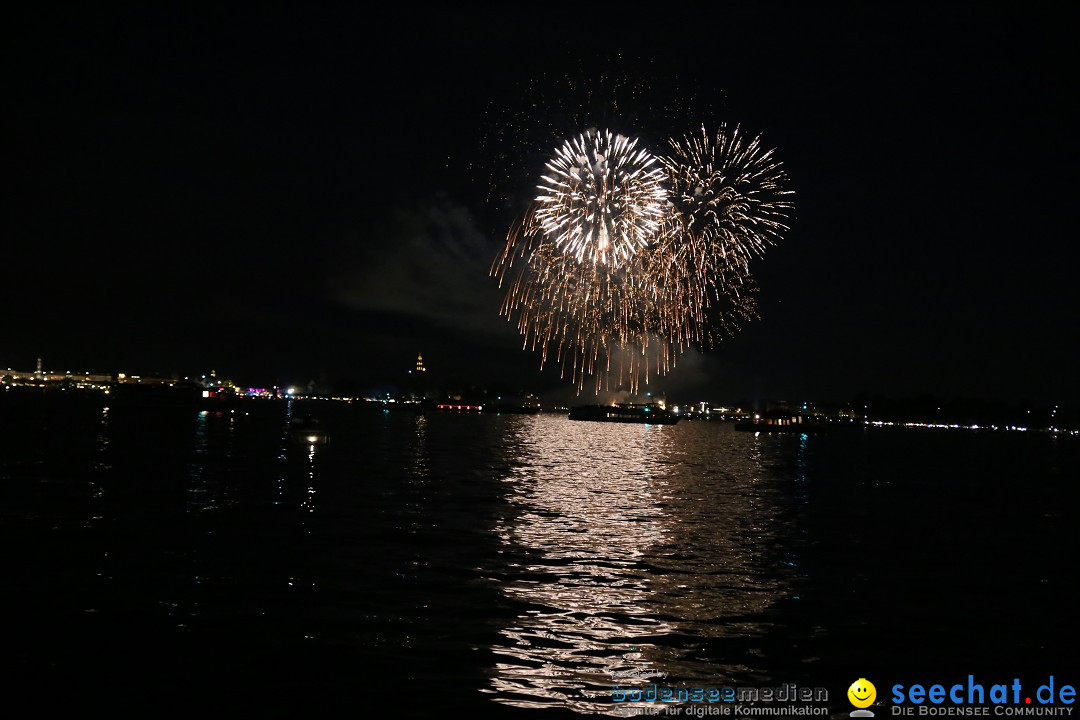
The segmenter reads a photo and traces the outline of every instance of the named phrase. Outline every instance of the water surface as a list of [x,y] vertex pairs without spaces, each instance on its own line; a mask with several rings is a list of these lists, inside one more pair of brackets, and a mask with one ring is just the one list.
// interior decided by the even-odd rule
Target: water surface
[[[983,672],[1022,677],[1064,672],[1075,648],[1078,442],[1046,435],[863,428],[833,434],[760,436],[705,421],[656,426],[576,422],[554,415],[415,414],[355,404],[254,402],[218,411],[108,407],[82,398],[0,398],[0,531],[8,633],[4,674],[34,707],[146,712],[219,710],[272,717],[378,708],[409,716],[438,714],[452,706],[476,715],[537,716],[610,713],[612,685],[633,672],[653,673],[669,686],[798,684],[830,687],[836,711],[847,711],[842,691],[857,676],[911,682]],[[293,445],[285,432],[289,412],[321,417],[334,433],[329,447]]]

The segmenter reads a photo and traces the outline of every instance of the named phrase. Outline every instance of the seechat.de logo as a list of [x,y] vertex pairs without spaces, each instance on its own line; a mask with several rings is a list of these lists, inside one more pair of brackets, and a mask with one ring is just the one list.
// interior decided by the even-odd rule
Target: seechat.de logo
[[968,674],[966,682],[903,685],[898,683],[892,686],[892,715],[909,716],[973,715],[1020,716],[1071,715],[1076,696],[1076,688],[1051,675],[1032,692],[1031,680],[1026,685],[1016,676],[1008,683],[1002,682],[991,684],[978,681],[973,674]]

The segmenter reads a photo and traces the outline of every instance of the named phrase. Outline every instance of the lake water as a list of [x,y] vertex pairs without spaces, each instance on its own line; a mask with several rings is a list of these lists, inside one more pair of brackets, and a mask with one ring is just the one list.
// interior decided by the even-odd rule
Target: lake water
[[[819,435],[759,435],[735,432],[730,424],[702,421],[656,426],[577,422],[555,415],[418,414],[333,402],[250,402],[222,412],[110,407],[86,399],[0,396],[0,556],[5,610],[4,675],[11,697],[39,710],[103,710],[119,714],[227,714],[247,717],[451,715],[548,718],[613,712],[613,685],[828,687],[831,714],[851,711],[843,692],[856,677],[873,678],[880,693],[895,683],[960,681],[970,675],[1028,682],[1075,672],[1080,441],[1042,434],[861,428]],[[288,413],[312,412],[333,432],[328,446],[293,446],[285,432]]]

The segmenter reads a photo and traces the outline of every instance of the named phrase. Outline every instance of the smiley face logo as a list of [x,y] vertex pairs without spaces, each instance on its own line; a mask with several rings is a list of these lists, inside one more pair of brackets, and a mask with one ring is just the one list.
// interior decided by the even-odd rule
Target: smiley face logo
[[851,685],[848,689],[847,695],[851,704],[857,708],[865,708],[873,704],[876,698],[876,689],[874,685],[864,678],[860,678]]

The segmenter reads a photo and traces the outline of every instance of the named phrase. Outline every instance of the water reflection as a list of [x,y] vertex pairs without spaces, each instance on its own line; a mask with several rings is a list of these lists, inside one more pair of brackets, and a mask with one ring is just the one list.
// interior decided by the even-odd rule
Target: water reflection
[[277,473],[277,479],[273,503],[275,505],[280,505],[283,501],[287,477],[288,457],[291,435],[290,431],[293,418],[293,399],[289,398],[285,405],[285,414],[278,441],[278,452],[277,457],[279,469]]
[[430,471],[429,466],[430,461],[429,454],[428,427],[428,420],[425,414],[419,413],[415,416],[414,441],[409,447],[411,472],[413,478],[427,479]]
[[[98,423],[94,446],[95,454],[95,459],[92,465],[93,470],[101,472],[107,472],[113,468],[109,458],[110,434],[109,426],[110,424],[110,408],[106,406],[101,409],[100,419]],[[100,495],[95,495],[95,497],[100,497]]]
[[195,416],[194,432],[187,465],[186,486],[188,512],[201,513],[216,511],[236,504],[234,489],[231,479],[235,441],[236,411],[213,411],[201,410]]
[[[106,406],[102,408],[94,443],[94,452],[91,467],[91,472],[87,473],[90,497],[97,502],[105,498],[105,489],[101,479],[113,468],[110,459],[110,408]],[[91,515],[91,522],[96,522],[102,519],[102,515]]]
[[794,567],[777,550],[779,538],[792,530],[783,513],[788,501],[775,458],[777,447],[706,422],[672,427],[570,422],[558,417],[540,417],[512,445],[519,462],[505,476],[512,512],[495,528],[508,558],[501,590],[520,607],[515,621],[501,631],[503,641],[492,648],[497,658],[490,691],[497,702],[524,707],[565,706],[583,713],[610,712],[612,685],[719,683],[760,670],[746,663],[755,653],[739,652],[739,662],[723,657],[724,637],[746,641],[769,630],[768,608],[789,592]]
[[[293,398],[289,398],[285,404],[285,410],[277,439],[276,480],[272,505],[286,505],[286,492],[291,497],[287,505],[297,504],[302,513],[307,514],[315,513],[318,508],[317,499],[318,492],[317,471],[318,463],[324,447],[321,443],[313,441],[298,430],[298,409]],[[303,514],[300,520],[300,525],[306,525]],[[304,414],[305,419],[311,419],[310,415]]]
[[314,467],[316,451],[316,445],[313,443],[307,447],[307,485],[305,493],[301,501],[301,509],[305,510],[311,514],[316,510],[315,498],[317,491],[315,487],[315,472]]

